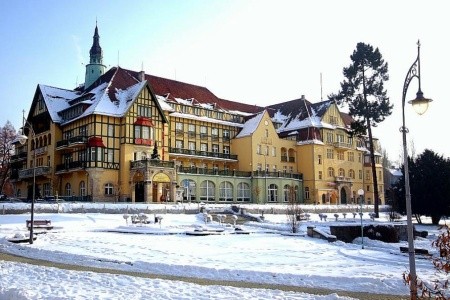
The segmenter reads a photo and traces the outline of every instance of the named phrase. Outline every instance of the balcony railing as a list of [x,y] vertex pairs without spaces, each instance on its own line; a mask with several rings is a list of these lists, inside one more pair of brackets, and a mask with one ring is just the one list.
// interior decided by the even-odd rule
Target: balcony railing
[[182,166],[178,168],[178,172],[181,173],[195,174],[210,175],[226,176],[245,177],[251,177],[251,172],[244,171],[228,170],[211,169],[195,167],[184,167]]
[[335,180],[337,181],[335,182],[352,182],[353,180],[354,179],[350,177],[340,176],[336,176]]
[[255,172],[247,171],[227,170],[211,169],[195,167],[184,167],[182,166],[178,168],[178,172],[181,173],[195,174],[208,175],[227,176],[236,177],[272,177],[283,178],[302,179],[302,174],[281,172],[275,172],[253,171]]
[[72,147],[81,146],[79,145],[83,146],[86,145],[87,141],[87,137],[85,136],[75,136],[74,137],[70,137],[70,138],[65,140],[57,141],[56,146],[56,148]]
[[190,155],[197,156],[226,159],[237,160],[237,155],[226,153],[213,152],[203,151],[184,149],[178,148],[174,148],[170,147],[169,149],[169,153],[172,154]]
[[339,142],[335,142],[333,143],[334,147],[339,148],[346,149],[350,149],[352,148],[352,144],[350,143]]
[[174,168],[174,162],[172,161],[165,161],[153,159],[149,159],[147,160],[143,160],[131,161],[130,164],[130,168],[133,169],[137,169],[146,168],[150,166],[155,167],[170,168]]
[[303,179],[303,178],[302,174],[297,173],[293,173],[281,171],[276,172],[258,171],[254,171],[252,172],[254,177],[269,177],[288,178],[299,179]]
[[72,161],[66,163],[60,164],[56,166],[56,172],[68,171],[72,171],[75,169],[82,169],[86,167],[86,162],[82,161]]
[[22,160],[27,158],[27,152],[23,151],[18,154],[14,155],[11,156],[11,160],[12,162],[15,161]]
[[[19,171],[19,179],[28,178],[35,176],[48,175],[50,174],[51,170],[52,169],[48,166],[39,166],[39,167],[27,169],[23,169]],[[35,173],[34,171],[35,169]]]

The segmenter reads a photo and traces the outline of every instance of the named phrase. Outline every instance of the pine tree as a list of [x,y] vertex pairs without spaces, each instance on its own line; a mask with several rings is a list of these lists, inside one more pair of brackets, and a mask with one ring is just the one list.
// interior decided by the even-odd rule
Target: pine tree
[[375,201],[375,215],[379,218],[379,194],[375,163],[375,159],[372,132],[372,127],[376,127],[381,122],[392,113],[393,104],[391,105],[383,83],[389,79],[388,72],[388,65],[383,59],[378,48],[374,49],[370,44],[357,43],[356,49],[350,57],[352,62],[349,66],[343,69],[344,80],[341,84],[341,90],[335,95],[331,95],[330,98],[336,100],[338,104],[348,106],[350,115],[354,120],[351,126],[354,135],[361,136],[368,134],[369,138],[369,143]]

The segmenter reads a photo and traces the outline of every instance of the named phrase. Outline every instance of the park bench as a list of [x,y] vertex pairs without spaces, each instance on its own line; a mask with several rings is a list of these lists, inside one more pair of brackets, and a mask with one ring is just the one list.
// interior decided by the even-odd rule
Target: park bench
[[[419,248],[415,248],[414,250],[415,254],[427,256],[430,256],[429,252],[427,251],[429,250]],[[401,245],[400,250],[403,253],[407,253],[409,252],[409,248],[408,247],[404,247],[402,246]]]
[[[46,229],[48,230],[53,229],[53,225],[51,224],[51,220],[33,220],[33,228],[36,229]],[[31,220],[26,220],[26,225],[29,230],[30,230],[31,226]]]

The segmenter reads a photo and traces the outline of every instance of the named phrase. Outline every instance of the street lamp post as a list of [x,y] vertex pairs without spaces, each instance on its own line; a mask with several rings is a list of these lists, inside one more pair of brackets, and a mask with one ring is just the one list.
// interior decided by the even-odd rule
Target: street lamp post
[[363,226],[363,202],[364,190],[359,188],[358,193],[360,200],[360,211],[361,229],[362,247],[363,250],[364,248],[364,243]]
[[[34,221],[34,210],[36,191],[36,146],[34,150],[33,148],[33,180],[32,193],[31,212],[29,244],[33,244],[34,230],[33,231]],[[24,124],[22,128],[22,135],[17,136],[15,140],[15,142],[19,142],[23,146],[28,139],[28,138],[24,133],[24,128],[26,127],[31,131],[33,138],[34,141],[35,137],[35,133],[31,124],[24,118],[23,118],[25,123]]]
[[402,132],[403,146],[404,170],[406,203],[407,219],[407,227],[408,247],[410,274],[410,280],[409,284],[410,288],[410,295],[411,299],[417,299],[417,279],[415,261],[414,238],[414,231],[412,221],[412,215],[411,200],[409,176],[408,161],[408,157],[406,135],[409,131],[405,125],[405,104],[406,94],[410,83],[413,78],[417,78],[419,83],[418,91],[416,94],[416,99],[407,102],[413,105],[415,112],[421,115],[427,111],[429,103],[433,100],[422,97],[423,93],[421,90],[420,63],[420,40],[417,43],[418,54],[416,59],[410,68],[406,76],[403,88],[402,101],[402,126],[399,130]]

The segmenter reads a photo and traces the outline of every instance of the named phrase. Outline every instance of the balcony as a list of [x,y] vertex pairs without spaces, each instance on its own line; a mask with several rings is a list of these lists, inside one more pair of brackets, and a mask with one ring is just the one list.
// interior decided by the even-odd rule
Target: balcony
[[258,171],[254,171],[252,172],[254,177],[271,177],[284,178],[303,179],[303,175],[298,173],[293,173],[280,171],[276,172]]
[[69,172],[76,170],[84,169],[86,166],[86,162],[82,161],[72,161],[66,163],[57,165],[56,168],[56,173],[60,173]]
[[196,174],[207,175],[227,176],[240,177],[251,177],[252,173],[244,171],[228,170],[211,169],[195,167],[184,167],[182,166],[178,168],[178,173]]
[[56,149],[58,150],[66,148],[85,147],[87,142],[87,137],[85,136],[76,136],[74,137],[70,137],[69,139],[58,141],[56,144]]
[[14,155],[11,156],[11,162],[21,161],[22,160],[26,160],[27,158],[27,152],[23,151],[18,154]]
[[203,151],[184,149],[178,148],[174,148],[170,147],[169,149],[169,153],[174,156],[198,156],[204,158],[210,158],[214,159],[215,158],[222,159],[237,160],[237,155],[235,155],[227,153],[213,152]]
[[143,160],[131,161],[130,164],[130,168],[131,170],[135,169],[139,169],[146,168],[151,166],[153,167],[170,168],[174,168],[175,165],[173,161],[165,161],[153,159],[149,159],[147,160]]
[[349,177],[341,176],[336,176],[335,179],[336,183],[342,183],[353,182],[353,178]]
[[50,175],[51,171],[51,167],[47,166],[40,166],[35,168],[25,169],[19,170],[19,179],[29,178],[35,176],[37,177],[38,176]]
[[352,144],[350,143],[338,142],[334,142],[333,145],[335,148],[340,149],[346,150],[351,149],[352,149]]

